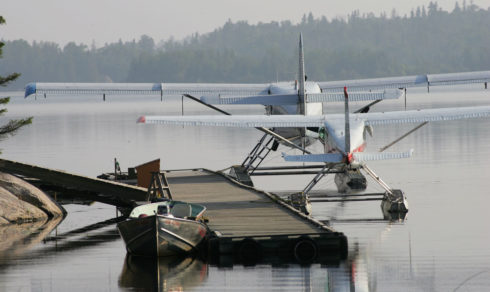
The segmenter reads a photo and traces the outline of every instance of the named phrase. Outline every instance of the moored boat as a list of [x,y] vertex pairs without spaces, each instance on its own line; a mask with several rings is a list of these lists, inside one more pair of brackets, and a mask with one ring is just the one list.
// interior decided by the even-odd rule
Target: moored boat
[[161,202],[147,204],[134,208],[126,221],[121,222],[117,225],[119,232],[125,243],[128,253],[136,255],[149,256],[167,256],[192,252],[204,239],[208,232],[208,228],[202,221],[202,216],[206,208],[201,205],[169,200]]

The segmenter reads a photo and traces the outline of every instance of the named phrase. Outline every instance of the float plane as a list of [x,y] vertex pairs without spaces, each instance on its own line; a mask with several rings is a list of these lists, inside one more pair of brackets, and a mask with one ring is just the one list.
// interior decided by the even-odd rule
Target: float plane
[[423,123],[474,118],[481,118],[490,116],[490,106],[464,107],[401,111],[350,114],[349,109],[347,88],[344,88],[345,104],[345,113],[341,114],[315,115],[277,115],[191,116],[143,116],[138,119],[138,123],[170,125],[215,126],[238,127],[294,128],[319,128],[323,135],[319,135],[324,145],[324,153],[318,154],[288,155],[283,154],[283,160],[297,162],[317,162],[325,164],[323,168],[300,194],[299,203],[300,207],[305,206],[308,200],[307,194],[324,175],[329,173],[344,174],[344,176],[336,177],[337,186],[341,192],[348,188],[347,173],[357,173],[361,168],[386,190],[384,206],[390,212],[404,212],[408,211],[406,200],[401,191],[392,189],[385,183],[367,166],[366,161],[406,158],[412,157],[413,149],[403,152],[378,152],[368,153],[364,152],[366,145],[366,133],[372,131],[371,127],[378,125],[406,123]]
[[[102,95],[105,101],[106,95],[160,95],[161,99],[168,96],[186,96],[226,115],[220,116],[142,116],[138,121],[143,123],[245,127],[255,127],[265,133],[238,170],[248,175],[254,172],[269,152],[277,149],[279,143],[302,151],[304,155],[283,156],[286,161],[309,162],[318,162],[325,166],[322,169],[302,193],[301,200],[307,199],[307,194],[316,183],[327,173],[336,173],[335,181],[340,192],[366,189],[366,180],[359,170],[363,169],[386,189],[388,195],[394,195],[393,191],[367,167],[365,161],[411,157],[412,150],[400,153],[364,153],[366,142],[366,135],[373,133],[372,126],[391,123],[421,123],[414,130],[419,128],[428,122],[470,118],[485,117],[490,114],[490,107],[476,107],[376,113],[368,113],[371,107],[382,100],[400,98],[407,89],[413,87],[427,87],[471,83],[483,83],[486,89],[490,78],[490,71],[468,72],[444,74],[433,74],[367,79],[319,82],[307,81],[304,64],[303,39],[300,34],[299,43],[299,64],[297,80],[289,82],[246,84],[204,83],[29,83],[26,87],[25,96],[44,94],[79,94]],[[260,104],[266,107],[266,115],[232,116],[214,105],[239,105],[242,104]],[[324,115],[322,105],[327,102],[345,102],[345,113]],[[313,154],[305,148],[316,140],[322,141],[325,153]],[[348,101],[365,101],[370,103],[350,114]],[[404,199],[402,194],[397,200]]]

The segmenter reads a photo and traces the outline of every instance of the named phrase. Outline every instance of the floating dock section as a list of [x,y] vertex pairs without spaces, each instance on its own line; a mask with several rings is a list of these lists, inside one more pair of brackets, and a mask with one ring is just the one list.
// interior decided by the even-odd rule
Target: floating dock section
[[[300,212],[284,202],[278,197],[274,195],[237,182],[223,174],[203,169],[180,171],[167,171],[166,175],[170,184],[173,198],[178,200],[201,204],[207,207],[205,214],[209,221],[208,226],[213,233],[208,243],[208,250],[210,255],[219,261],[221,260],[244,264],[255,264],[261,262],[272,262],[276,259],[288,262],[310,263],[314,262],[333,263],[346,258],[347,254],[347,238],[341,233],[337,232],[320,222]],[[218,262],[218,264],[227,266],[225,262]]]

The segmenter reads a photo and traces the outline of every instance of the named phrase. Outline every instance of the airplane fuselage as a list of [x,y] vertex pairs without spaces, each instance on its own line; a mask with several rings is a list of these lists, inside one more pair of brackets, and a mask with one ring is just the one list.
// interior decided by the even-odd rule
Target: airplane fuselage
[[[295,105],[281,105],[267,106],[266,109],[268,115],[292,115],[301,114],[314,116],[315,115],[323,115],[323,108],[322,103],[309,103],[305,104],[305,109],[303,114],[302,109],[303,102],[298,99],[298,103]],[[302,128],[277,128],[273,130],[278,134],[296,144],[299,145],[310,146],[318,137],[318,131],[310,130]],[[267,93],[273,95],[290,94],[298,94],[298,82],[281,82],[272,84]],[[321,89],[316,82],[305,82],[305,93],[321,93]]]
[[[350,122],[350,136],[351,142],[350,149],[345,150],[345,123],[329,123],[325,124],[325,137],[323,138],[325,149],[325,153],[344,153],[348,156],[355,152],[363,152],[366,145],[366,128],[362,120],[355,120]],[[292,128],[277,128],[273,131],[282,136],[299,145],[303,143],[307,146],[311,145],[315,140],[319,139],[319,134],[317,129]],[[272,115],[294,115],[303,114],[301,101],[298,100],[298,104],[294,105],[281,105],[267,106],[267,114]],[[271,85],[268,93],[277,95],[286,94],[298,94],[298,88],[297,82],[279,82]],[[323,115],[323,108],[322,103],[306,103],[305,108],[304,115],[309,116],[318,116]],[[305,82],[305,93],[322,93],[319,85],[315,82]]]
[[366,146],[366,137],[367,129],[363,120],[359,119],[355,119],[350,121],[350,145],[349,149],[346,149],[345,136],[345,121],[339,122],[325,122],[325,139],[324,137],[325,145],[325,153],[341,153],[345,154],[347,159],[349,163],[352,162],[352,154],[356,152],[363,152]]

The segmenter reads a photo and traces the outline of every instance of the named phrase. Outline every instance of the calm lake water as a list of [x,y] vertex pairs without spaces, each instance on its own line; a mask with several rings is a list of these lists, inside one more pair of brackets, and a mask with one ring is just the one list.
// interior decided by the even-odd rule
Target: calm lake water
[[[113,223],[90,225],[116,217],[115,207],[97,203],[90,205],[65,205],[69,215],[55,228],[51,226],[24,226],[21,232],[8,229],[0,230],[4,238],[16,236],[10,244],[0,241],[0,291],[115,291],[124,290],[207,291],[227,290],[250,291],[488,291],[490,287],[490,195],[489,191],[490,173],[490,119],[431,123],[392,147],[392,151],[416,150],[411,159],[370,163],[370,167],[391,186],[405,191],[411,209],[403,222],[384,221],[378,202],[314,203],[313,216],[321,220],[329,220],[331,226],[347,235],[349,242],[348,260],[333,266],[314,265],[302,266],[294,264],[220,267],[193,258],[146,260],[129,257]],[[202,167],[216,170],[240,163],[262,135],[254,129],[171,127],[136,124],[136,119],[143,114],[181,114],[180,97],[161,103],[159,97],[130,98],[109,96],[104,103],[101,97],[56,97],[23,99],[20,93],[16,93],[8,107],[8,118],[34,116],[34,123],[0,144],[4,158],[90,176],[113,170],[113,160],[116,156],[124,169],[161,157],[163,170]],[[429,95],[423,90],[408,90],[408,109],[481,105],[490,105],[490,91],[478,85],[441,89],[433,88]],[[307,176],[270,178],[253,178],[257,187],[273,191],[302,189],[311,178]],[[376,151],[416,125],[392,125],[374,128],[374,138],[368,139],[368,150]],[[404,110],[404,100],[381,102],[372,111]],[[184,105],[185,114],[214,114],[187,100]],[[282,147],[265,161],[266,165],[283,165],[280,152],[295,152]],[[225,107],[234,113],[262,113],[261,107],[236,108]],[[335,190],[332,176],[319,183],[319,190]],[[327,112],[341,112],[343,105],[328,105]],[[374,182],[369,181],[368,192],[383,191]],[[321,151],[319,144],[312,148]]]

